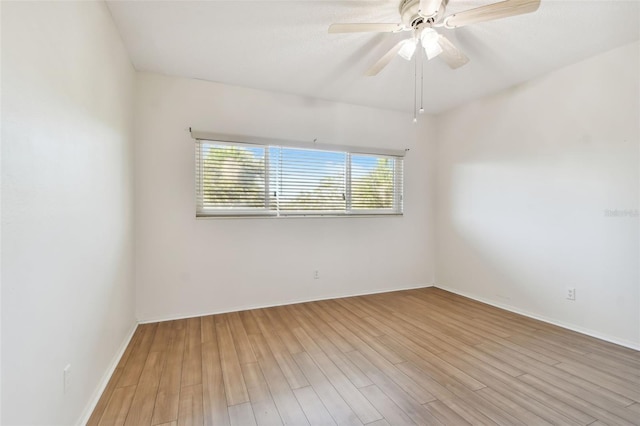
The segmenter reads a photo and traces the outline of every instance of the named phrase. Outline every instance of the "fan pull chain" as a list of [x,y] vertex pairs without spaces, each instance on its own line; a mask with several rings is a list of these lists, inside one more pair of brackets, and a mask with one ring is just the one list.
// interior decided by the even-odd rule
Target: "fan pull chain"
[[418,55],[415,55],[414,68],[414,113],[413,122],[416,123],[417,121],[417,93],[418,77],[417,72],[418,74]]
[[423,49],[419,48],[420,62],[421,63],[420,70],[420,96],[421,94],[420,103],[420,107],[419,112],[420,114],[424,113],[424,108],[423,104],[424,96],[424,56]]

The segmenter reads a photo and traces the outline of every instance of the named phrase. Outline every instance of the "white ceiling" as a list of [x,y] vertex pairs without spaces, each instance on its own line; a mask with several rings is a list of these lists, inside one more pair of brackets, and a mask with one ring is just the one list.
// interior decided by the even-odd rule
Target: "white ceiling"
[[[334,22],[399,22],[397,7],[399,1],[238,1],[124,1],[108,0],[108,6],[137,70],[155,72],[363,105],[409,111],[413,109],[414,65],[398,57],[376,77],[364,77],[364,72],[400,39],[410,34],[327,34],[327,27]],[[535,13],[443,31],[470,59],[470,63],[457,70],[451,70],[438,58],[424,63],[425,79],[425,109],[429,112],[440,112],[485,94],[505,88],[640,38],[640,1],[543,0],[539,10]],[[451,0],[446,14],[494,2],[490,0]]]

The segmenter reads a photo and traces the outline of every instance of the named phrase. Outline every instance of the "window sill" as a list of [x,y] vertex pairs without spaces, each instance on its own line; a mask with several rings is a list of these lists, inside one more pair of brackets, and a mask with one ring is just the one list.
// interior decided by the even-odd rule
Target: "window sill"
[[281,216],[271,215],[252,215],[248,214],[242,215],[226,215],[222,214],[216,215],[196,215],[196,220],[221,219],[296,219],[319,218],[317,219],[326,218],[371,218],[394,217],[403,217],[404,213],[391,213],[387,214],[350,214],[346,215],[330,214],[323,215],[313,214],[306,215],[302,214],[280,215]]

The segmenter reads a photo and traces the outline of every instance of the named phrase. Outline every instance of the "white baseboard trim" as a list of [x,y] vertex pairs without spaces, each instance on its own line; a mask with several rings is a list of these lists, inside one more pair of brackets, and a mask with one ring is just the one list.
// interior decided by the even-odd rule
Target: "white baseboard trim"
[[373,291],[349,294],[343,294],[324,296],[319,298],[291,300],[279,303],[263,305],[259,305],[241,306],[223,310],[194,313],[170,315],[146,319],[139,319],[137,323],[142,324],[169,321],[174,320],[204,316],[221,314],[255,309],[259,309],[280,306],[317,301],[327,300],[384,293],[423,288],[434,287],[433,283],[428,284],[423,284],[416,286],[397,288],[382,289]]
[[504,303],[499,302],[458,290],[445,285],[435,284],[435,287],[452,293],[496,307],[534,319],[557,326],[618,345],[635,350],[640,350],[640,344],[606,335],[602,333],[547,317],[532,313],[512,306]]
[[118,351],[113,358],[107,370],[101,379],[97,388],[90,400],[79,420],[76,424],[82,426],[86,425],[90,417],[98,403],[121,358],[130,342],[139,323],[135,323],[127,335]]

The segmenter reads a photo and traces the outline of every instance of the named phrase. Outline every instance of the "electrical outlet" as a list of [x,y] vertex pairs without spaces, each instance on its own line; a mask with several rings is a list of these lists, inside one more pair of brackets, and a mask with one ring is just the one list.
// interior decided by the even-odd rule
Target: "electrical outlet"
[[67,364],[65,368],[63,370],[63,389],[64,393],[67,393],[71,385],[71,365]]
[[318,270],[314,270],[313,277],[313,278],[317,280],[318,279],[320,278],[319,272]]
[[575,288],[568,288],[567,291],[566,299],[568,300],[575,301],[576,297],[576,292]]

